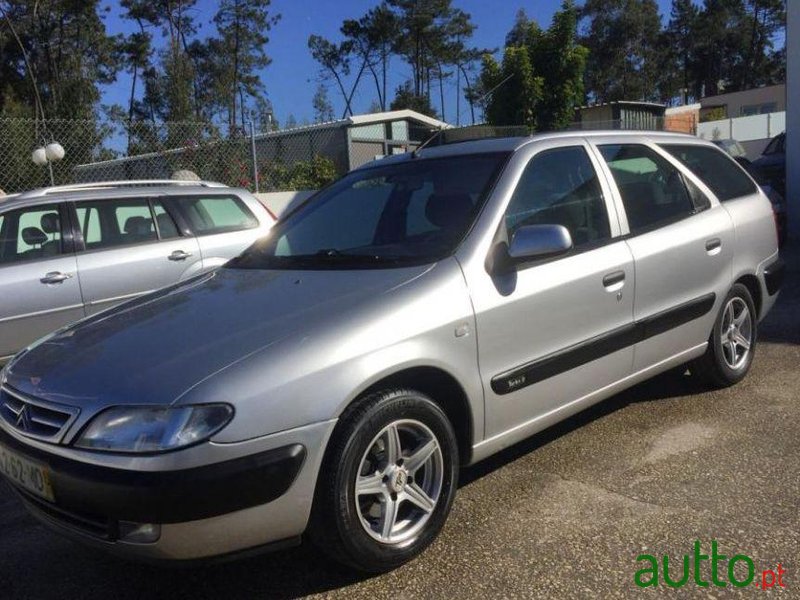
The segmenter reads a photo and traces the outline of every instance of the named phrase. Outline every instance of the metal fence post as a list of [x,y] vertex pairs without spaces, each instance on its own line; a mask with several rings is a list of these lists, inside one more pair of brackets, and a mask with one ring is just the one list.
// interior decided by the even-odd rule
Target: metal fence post
[[255,134],[255,129],[254,122],[250,120],[250,133],[251,149],[252,171],[254,190],[255,193],[259,193],[259,176],[257,158]]

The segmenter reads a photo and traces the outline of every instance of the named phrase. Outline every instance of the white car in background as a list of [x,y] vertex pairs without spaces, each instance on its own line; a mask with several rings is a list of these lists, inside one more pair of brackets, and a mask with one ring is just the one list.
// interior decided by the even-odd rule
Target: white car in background
[[46,188],[1,198],[0,207],[0,364],[38,338],[62,326],[122,302],[220,266],[236,256],[269,231],[276,219],[249,191],[207,182],[166,181],[108,182]]

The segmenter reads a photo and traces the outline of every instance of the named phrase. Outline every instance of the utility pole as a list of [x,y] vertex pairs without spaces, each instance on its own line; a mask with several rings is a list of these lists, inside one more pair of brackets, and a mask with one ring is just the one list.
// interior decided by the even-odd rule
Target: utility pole
[[251,116],[250,125],[251,158],[252,162],[252,173],[254,189],[254,193],[259,193],[259,177],[257,157],[254,120]]

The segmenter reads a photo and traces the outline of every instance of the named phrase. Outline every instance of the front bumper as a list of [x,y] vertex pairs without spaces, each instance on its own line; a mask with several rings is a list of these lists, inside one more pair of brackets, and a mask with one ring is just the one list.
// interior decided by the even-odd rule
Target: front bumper
[[[335,422],[325,422],[237,444],[219,444],[221,451],[240,456],[192,468],[163,470],[127,469],[87,462],[53,453],[13,432],[0,429],[0,443],[9,450],[48,469],[55,496],[54,504],[38,497],[9,482],[31,513],[47,525],[70,537],[127,557],[149,560],[190,560],[220,556],[295,538],[304,531],[310,512],[316,478],[323,450]],[[160,537],[153,543],[130,543],[120,538],[120,522],[160,524]]]

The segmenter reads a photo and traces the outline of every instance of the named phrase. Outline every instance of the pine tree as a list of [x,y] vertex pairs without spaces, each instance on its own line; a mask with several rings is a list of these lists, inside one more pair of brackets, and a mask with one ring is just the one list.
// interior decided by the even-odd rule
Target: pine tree
[[221,67],[218,71],[217,90],[223,100],[227,114],[227,123],[229,131],[233,131],[240,127],[244,132],[248,101],[264,93],[264,87],[259,72],[270,64],[271,60],[267,55],[265,48],[269,40],[268,33],[281,17],[270,13],[271,0],[220,0],[218,9],[213,20],[217,27],[219,37],[218,52],[214,55]]
[[314,119],[315,123],[319,123],[331,121],[334,119],[334,110],[327,93],[327,87],[321,83],[318,86],[313,99]]
[[661,47],[659,43],[661,23],[656,0],[587,0],[581,11],[583,18],[589,21],[580,43],[588,49],[586,82],[594,101],[603,102],[618,100],[658,100],[658,85]]
[[661,87],[662,91],[662,99],[668,100],[680,94],[683,89],[687,95],[691,91],[696,65],[696,33],[699,10],[692,0],[672,0],[670,19],[663,33],[664,65]]

